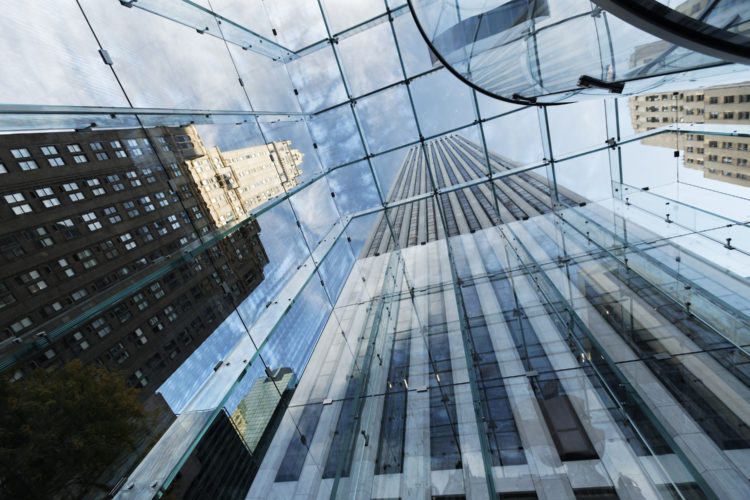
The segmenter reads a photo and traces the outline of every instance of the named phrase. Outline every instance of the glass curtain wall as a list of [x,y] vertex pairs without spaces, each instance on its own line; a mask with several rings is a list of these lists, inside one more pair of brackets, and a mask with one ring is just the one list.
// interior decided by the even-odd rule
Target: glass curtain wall
[[[8,56],[0,106],[2,202],[2,375],[20,384],[36,369],[50,372],[75,357],[119,372],[158,416],[134,452],[123,453],[99,478],[116,498],[292,498],[588,498],[742,498],[747,491],[747,432],[750,245],[745,174],[747,73],[661,87],[652,94],[541,109],[494,100],[469,88],[433,60],[404,2],[254,4],[137,1],[13,7],[2,39],[19,47]],[[686,90],[721,84],[722,90]]]

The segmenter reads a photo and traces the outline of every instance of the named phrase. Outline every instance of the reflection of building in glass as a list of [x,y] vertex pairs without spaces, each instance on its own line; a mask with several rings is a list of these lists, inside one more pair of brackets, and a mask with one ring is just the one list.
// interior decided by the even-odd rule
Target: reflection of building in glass
[[205,437],[201,440],[186,462],[170,492],[175,498],[193,499],[222,498],[231,499],[244,497],[255,476],[292,395],[296,381],[295,375],[290,368],[279,368],[268,376],[258,379],[230,417],[227,412],[221,411],[209,427]]
[[271,377],[267,377],[256,380],[248,394],[241,400],[231,417],[234,426],[251,452],[255,452],[281,405],[282,399],[287,399],[296,382],[296,377],[290,368],[279,368]]
[[[184,260],[183,253],[199,246],[201,239],[213,235],[218,225],[207,214],[210,201],[202,198],[209,188],[194,181],[193,161],[207,155],[194,127],[184,127],[3,135],[0,139],[0,158],[3,201],[0,211],[3,224],[0,248],[4,271],[0,278],[3,363],[18,362],[16,377],[32,367],[48,368],[76,357],[121,371],[133,386],[157,388],[228,315],[233,305],[244,299],[263,279],[263,267],[269,261],[260,242],[258,222],[248,224],[222,239],[210,249]],[[147,279],[156,270],[157,276]]]
[[[726,29],[726,33],[737,33],[746,34],[750,29],[750,24],[742,17],[747,17],[741,1],[729,1],[717,2],[709,0],[686,0],[676,5],[669,5],[675,11],[718,28]],[[637,68],[634,76],[647,74],[651,71],[666,70],[678,68],[680,63],[672,56],[676,46],[666,41],[659,40],[636,46],[630,59],[630,68]]]
[[[516,0],[490,2],[413,0],[410,4],[422,35],[431,47],[433,64],[438,59],[466,82],[485,92],[522,104],[533,102],[558,102],[574,96],[603,95],[609,92],[631,94],[652,88],[654,84],[677,80],[680,72],[728,65],[723,56],[749,43],[744,35],[748,31],[747,10],[741,1],[688,0],[676,6],[674,1],[658,7],[664,7],[665,30],[653,29],[658,22],[655,15],[645,16],[642,11],[654,11],[653,1],[635,2],[642,10],[617,7],[618,2],[556,2]],[[715,28],[709,32],[695,27],[705,23]],[[669,23],[682,26],[682,31],[669,27]],[[686,17],[693,18],[695,25],[686,22]],[[721,46],[733,45],[732,51]],[[729,69],[716,69],[717,74]]]
[[186,460],[175,480],[170,491],[170,498],[177,498],[187,500],[222,499],[236,499],[243,498],[253,479],[257,466],[252,454],[234,428],[230,419],[225,411],[220,411],[208,428],[203,438]]
[[302,162],[303,153],[290,148],[290,140],[264,145],[223,152],[217,147],[205,149],[201,156],[186,161],[186,166],[193,178],[215,224],[220,227],[235,221],[242,220],[248,216],[253,208],[297,185],[299,176],[302,172],[298,167]]
[[[735,318],[732,307],[713,294],[719,285],[748,286],[608,209],[567,192],[559,195],[570,208],[551,211],[544,178],[524,174],[503,178],[495,188],[505,224],[492,226],[490,198],[478,185],[439,194],[442,217],[432,196],[388,210],[389,222],[378,220],[337,301],[338,317],[327,324],[246,498],[498,498],[487,493],[491,487],[503,498],[702,498],[698,481],[706,481],[720,496],[740,498],[749,491],[745,466],[750,448],[747,356],[708,322],[712,315]],[[458,135],[425,144],[427,165],[420,146],[410,149],[391,191],[390,203],[419,193],[429,170],[441,187],[449,189],[480,174],[484,158],[477,146]],[[702,278],[689,287],[694,307],[684,307],[683,274]],[[492,153],[499,170],[515,166]],[[398,247],[387,240],[390,232],[399,242]]]
[[[692,123],[750,125],[750,85],[745,84],[665,93],[647,94],[630,98],[630,111],[632,127],[638,133],[654,129],[674,123]],[[642,144],[678,149],[684,152],[684,165],[689,168],[703,171],[704,177],[750,187],[750,138],[715,134],[666,133],[643,139]]]

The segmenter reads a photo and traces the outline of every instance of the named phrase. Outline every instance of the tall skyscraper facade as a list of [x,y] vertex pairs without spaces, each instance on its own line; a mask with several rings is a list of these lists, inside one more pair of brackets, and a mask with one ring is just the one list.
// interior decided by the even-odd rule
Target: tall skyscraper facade
[[[750,85],[743,84],[665,93],[646,94],[630,98],[630,113],[632,126],[636,132],[644,132],[675,123],[736,125],[734,126],[750,125]],[[654,136],[643,139],[644,144],[675,149],[684,152],[684,167],[702,171],[705,178],[746,186],[750,186],[750,149],[750,137],[705,133],[674,133]]]
[[[717,284],[746,290],[747,281],[720,276],[719,269],[629,220],[627,204],[606,208],[562,188],[555,199],[544,177],[522,173],[511,180],[495,180],[495,196],[475,185],[399,206],[379,216],[338,300],[339,312],[326,326],[247,497],[251,499],[282,498],[487,498],[490,487],[502,498],[702,498],[704,489],[738,499],[750,490],[746,465],[750,450],[750,434],[747,430],[750,358],[715,318],[729,318],[748,303],[730,305],[715,293]],[[483,176],[481,147],[456,134],[410,149],[397,176],[388,201],[406,199],[426,190],[425,177],[432,175],[446,188]],[[490,152],[499,169],[514,168],[513,162]],[[689,288],[693,305],[675,289]],[[697,282],[687,278],[699,269],[703,278]],[[440,209],[445,218],[431,216]]]
[[[225,152],[204,146],[194,125],[185,127],[2,135],[0,150],[3,182],[2,241],[3,274],[0,322],[4,327],[1,352],[6,361],[15,363],[15,377],[22,377],[25,370],[50,367],[73,358],[99,363],[122,372],[133,387],[158,387],[259,283],[268,258],[260,242],[257,221],[244,226],[212,247],[139,286],[150,270],[182,255],[227,225],[246,218],[250,210],[296,184],[302,157],[287,141]],[[87,312],[88,316],[71,329],[66,323]],[[120,297],[108,302],[96,296]]]

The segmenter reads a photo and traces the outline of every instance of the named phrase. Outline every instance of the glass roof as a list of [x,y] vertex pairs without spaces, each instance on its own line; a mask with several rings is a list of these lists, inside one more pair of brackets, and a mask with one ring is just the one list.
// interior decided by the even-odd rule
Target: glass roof
[[[89,133],[141,128],[147,136],[159,127],[194,127],[204,146],[224,152],[285,141],[302,156],[299,176],[242,213],[168,254],[171,260],[148,260],[128,284],[113,284],[94,293],[78,309],[29,327],[28,337],[42,332],[52,338],[2,348],[3,370],[14,372],[53,341],[70,335],[93,318],[91,311],[104,311],[117,305],[125,296],[164,277],[172,268],[220,247],[223,253],[241,252],[231,236],[257,222],[260,242],[267,257],[262,280],[246,297],[230,296],[205,341],[159,386],[146,389],[161,394],[177,415],[224,407],[231,413],[265,369],[288,366],[301,375],[323,328],[337,323],[350,305],[336,302],[379,217],[396,224],[397,208],[482,186],[495,192],[497,179],[515,179],[522,173],[534,173],[554,187],[569,188],[590,202],[609,203],[623,189],[651,188],[631,195],[656,212],[660,195],[684,204],[686,213],[695,205],[718,215],[699,219],[693,212],[690,232],[719,229],[727,219],[749,221],[748,185],[726,183],[687,167],[679,148],[655,147],[641,142],[647,137],[713,133],[726,136],[750,134],[749,125],[711,125],[682,123],[685,111],[675,110],[676,119],[648,131],[635,128],[628,96],[610,96],[547,108],[506,103],[478,93],[433,60],[405,2],[213,0],[191,1],[126,0],[62,2],[42,0],[33,3],[11,2],[4,8],[5,27],[0,35],[5,55],[0,71],[0,131],[9,137],[22,132],[76,132],[84,142]],[[393,190],[401,166],[409,154],[426,153],[433,140],[460,136],[470,142],[482,169],[461,179],[441,175],[430,161],[424,175],[428,188],[418,193]],[[689,79],[654,83],[648,92],[676,93],[686,89],[750,82],[750,71],[736,64],[692,71]],[[185,448],[176,447],[173,455],[153,476],[168,484],[179,469]],[[154,168],[169,172],[169,162],[156,160]],[[3,195],[15,190],[14,183],[2,187]],[[406,283],[419,279],[406,270]],[[734,270],[750,277],[750,268]],[[735,238],[737,247],[749,243]]]

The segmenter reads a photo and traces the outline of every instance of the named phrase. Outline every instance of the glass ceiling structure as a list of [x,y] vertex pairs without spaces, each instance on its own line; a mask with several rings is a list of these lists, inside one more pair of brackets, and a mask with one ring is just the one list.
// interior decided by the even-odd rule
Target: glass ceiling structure
[[[161,396],[175,416],[154,446],[124,461],[106,479],[116,498],[159,498],[170,492],[190,499],[188,472],[196,457],[229,498],[288,498],[305,490],[276,476],[286,455],[300,471],[317,470],[316,498],[409,498],[366,467],[384,447],[408,440],[407,400],[425,392],[438,403],[452,401],[445,418],[461,446],[451,472],[427,468],[420,495],[460,495],[475,499],[533,490],[546,499],[541,480],[586,474],[582,459],[605,480],[566,487],[564,498],[603,488],[623,498],[740,498],[748,476],[747,348],[750,343],[750,205],[747,184],[714,179],[687,165],[686,141],[701,135],[721,143],[748,141],[750,123],[696,123],[677,101],[695,89],[749,82],[748,67],[676,50],[670,68],[636,84],[627,92],[658,95],[670,118],[640,129],[634,100],[605,90],[578,102],[565,67],[583,62],[607,73],[598,54],[556,57],[573,45],[593,51],[607,40],[600,31],[569,30],[571,23],[601,24],[591,2],[548,2],[566,22],[550,23],[549,70],[561,78],[554,88],[536,86],[534,95],[559,92],[569,104],[542,107],[527,99],[496,100],[460,80],[429,50],[407,2],[395,1],[48,1],[6,4],[0,96],[0,188],[3,201],[0,369],[13,381],[79,356],[117,369],[148,398]],[[619,437],[606,454],[594,444],[567,456],[558,441],[532,426],[516,430],[520,441],[500,446],[496,401],[539,400],[536,411],[555,413],[546,388],[555,386],[564,397],[582,396],[590,416]],[[699,460],[649,398],[656,379],[702,364],[720,374],[705,381],[699,402],[694,386],[670,388],[671,397],[686,406],[719,408],[703,420],[738,431],[731,444],[713,446],[721,466]],[[229,465],[204,459],[234,453],[216,422],[248,427],[249,394],[271,406],[262,426],[275,421],[279,438],[255,436],[246,468],[227,473]],[[325,453],[314,447],[315,422],[331,407],[340,415]],[[412,213],[432,213],[434,226],[412,240],[400,232]],[[659,39],[645,34],[617,53],[618,63],[652,50]],[[524,351],[498,348],[491,325],[511,325],[516,319],[523,327],[508,333]],[[460,204],[488,207],[487,222],[454,222]],[[382,427],[377,401],[402,414],[407,430]],[[408,375],[410,360],[393,355],[407,330],[413,365],[421,363],[424,377]],[[599,332],[628,324],[630,340],[607,344]],[[648,330],[690,337],[674,345],[636,336]],[[512,81],[514,56],[501,57],[505,81]],[[480,359],[495,346],[498,375]],[[617,483],[618,456],[633,475]],[[516,461],[522,449],[535,450],[530,465]],[[505,89],[521,96],[528,88],[517,82]],[[328,379],[336,398],[313,383]],[[521,191],[534,193],[536,201],[514,200]],[[260,379],[273,384],[270,394],[255,386]],[[664,315],[643,319],[632,308]],[[548,436],[548,442],[532,444],[535,432]],[[372,250],[377,227],[383,252]],[[692,422],[691,435],[710,432]],[[420,178],[407,173],[421,161]],[[638,276],[619,285],[631,268]],[[720,369],[736,377],[725,384]],[[643,363],[651,375],[633,371]]]

